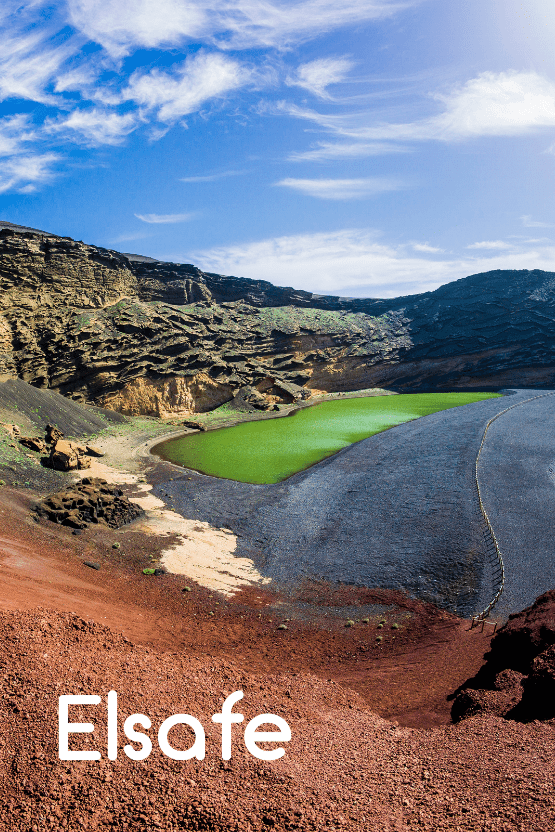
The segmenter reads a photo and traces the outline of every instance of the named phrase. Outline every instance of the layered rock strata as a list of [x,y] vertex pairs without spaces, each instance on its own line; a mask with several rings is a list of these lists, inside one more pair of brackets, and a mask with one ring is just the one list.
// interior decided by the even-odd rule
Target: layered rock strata
[[387,385],[399,390],[516,386],[552,386],[555,382],[555,274],[539,271],[497,271],[465,278],[428,293],[389,300],[328,297],[252,280],[205,273],[192,265],[163,263],[99,248],[41,232],[21,231],[14,226],[0,229],[0,380],[16,378],[125,413],[167,417],[209,410],[235,397],[246,387],[253,406],[289,402],[315,391],[340,391]]

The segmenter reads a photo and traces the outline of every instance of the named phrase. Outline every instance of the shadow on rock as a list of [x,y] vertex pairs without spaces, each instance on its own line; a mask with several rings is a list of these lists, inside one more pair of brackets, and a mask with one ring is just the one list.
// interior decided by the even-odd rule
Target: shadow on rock
[[475,677],[469,680],[456,691],[451,713],[454,722],[480,714],[494,715],[523,722],[555,718],[555,590],[551,590],[537,598],[533,605],[518,613],[513,614],[492,640],[490,651],[485,656],[486,662]]

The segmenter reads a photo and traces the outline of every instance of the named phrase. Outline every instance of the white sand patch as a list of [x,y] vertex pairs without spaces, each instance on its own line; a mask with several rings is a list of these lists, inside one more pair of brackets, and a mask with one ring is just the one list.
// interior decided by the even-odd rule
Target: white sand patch
[[174,544],[163,550],[160,560],[163,566],[171,573],[186,575],[201,585],[231,596],[242,586],[269,583],[270,579],[262,576],[255,568],[252,560],[234,556],[238,540],[235,535],[213,527],[208,523],[186,519],[171,510],[156,510],[148,512],[145,520],[134,525],[137,530],[153,534],[180,535]]
[[130,499],[144,509],[146,516],[143,520],[135,522],[129,530],[160,536],[178,536],[175,542],[161,550],[160,562],[170,573],[185,575],[202,586],[230,596],[244,586],[255,584],[268,584],[271,579],[263,576],[256,570],[252,559],[234,556],[237,545],[237,537],[228,529],[218,529],[205,522],[186,518],[166,507],[164,502],[151,493],[152,485],[138,481],[140,476],[118,470],[94,459],[91,468],[76,472],[81,478],[89,476],[100,477],[113,484],[122,483],[135,485],[139,495],[133,495]]
[[81,478],[90,477],[99,477],[104,479],[111,484],[137,484],[139,479],[138,475],[116,469],[99,461],[97,458],[91,458],[91,468],[75,471],[74,473]]

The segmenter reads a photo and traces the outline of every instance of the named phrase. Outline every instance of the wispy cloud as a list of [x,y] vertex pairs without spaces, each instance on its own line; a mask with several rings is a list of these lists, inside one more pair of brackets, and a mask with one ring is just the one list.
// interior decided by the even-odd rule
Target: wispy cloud
[[521,135],[538,128],[555,126],[555,84],[535,72],[508,71],[499,73],[485,72],[470,80],[461,88],[445,95],[437,93],[436,98],[446,105],[445,112],[436,118],[428,120],[428,127],[434,137],[446,140],[488,135]]
[[11,35],[3,34],[0,45],[0,100],[11,98],[25,99],[43,103],[55,103],[55,98],[46,89],[60,71],[60,67],[75,53],[76,46],[70,41],[58,46],[47,44],[46,39],[49,33],[41,32],[22,32]]
[[91,146],[98,145],[118,145],[122,143],[127,135],[135,129],[139,121],[135,112],[121,115],[117,113],[94,108],[89,110],[81,109],[74,110],[68,117],[55,120],[46,120],[44,129],[49,134],[61,134],[74,140]]
[[138,219],[146,223],[153,224],[172,224],[190,221],[197,216],[193,211],[188,213],[172,214],[156,214],[152,213],[146,214],[134,214]]
[[18,114],[11,116],[7,116],[0,120],[0,156],[12,156],[24,151],[24,145],[36,139],[36,133],[32,125],[31,119],[28,114]]
[[[361,114],[328,114],[286,102],[280,102],[274,106],[274,111],[313,122],[328,132],[362,143],[385,143],[388,150],[391,143],[433,141],[453,142],[488,136],[519,136],[555,127],[555,83],[535,72],[506,71],[498,73],[485,72],[446,93],[436,93],[430,96],[443,106],[443,111],[437,115],[410,122],[384,122],[368,126],[360,124]],[[313,158],[319,158],[317,147]]]
[[288,85],[301,87],[321,98],[331,98],[326,87],[343,81],[354,64],[352,60],[344,58],[322,58],[300,65],[294,74],[290,75],[287,80]]
[[496,240],[494,241],[484,241],[476,242],[467,246],[468,249],[472,249],[501,250],[512,248],[512,244],[506,242],[501,240]]
[[407,185],[399,180],[385,177],[370,177],[357,179],[305,179],[287,178],[275,183],[276,186],[286,187],[299,191],[304,194],[322,199],[339,200],[359,199],[407,187]]
[[555,227],[555,224],[538,221],[534,221],[530,215],[524,215],[520,217],[520,218],[524,227],[531,228],[551,228]]
[[149,48],[176,45],[190,39],[212,41],[223,47],[233,48],[268,47],[283,47],[291,43],[310,39],[339,27],[385,17],[415,4],[416,0],[315,0],[306,0],[294,4],[280,0],[196,0],[67,0],[72,25],[117,57],[122,57],[140,47]]
[[412,247],[414,251],[425,253],[438,253],[443,251],[443,249],[433,246],[426,242],[427,243],[413,243]]
[[268,280],[277,285],[290,285],[296,288],[322,293],[379,297],[392,297],[432,290],[445,283],[476,273],[497,269],[534,269],[555,270],[555,246],[524,250],[516,249],[510,252],[450,259],[434,259],[407,254],[405,246],[394,247],[378,242],[376,232],[358,229],[349,229],[334,232],[277,237],[256,242],[189,253],[183,258],[176,255],[174,259],[197,263],[204,270]]
[[3,160],[0,170],[0,193],[13,190],[23,193],[30,193],[36,190],[38,185],[52,180],[56,174],[53,166],[61,160],[57,154],[47,153],[45,154],[33,154],[17,156]]
[[179,178],[179,181],[186,183],[200,183],[217,181],[229,177],[246,174],[246,171],[242,170],[230,170],[219,173]]
[[56,165],[62,160],[56,153],[41,153],[33,150],[33,144],[37,138],[29,114],[18,114],[0,119],[0,194],[8,191],[25,192],[29,193],[37,189],[38,185],[51,181],[56,176]]
[[314,147],[306,151],[298,152],[293,152],[288,156],[288,160],[298,162],[308,161],[323,162],[333,160],[356,158],[396,153],[410,152],[410,148],[398,144],[381,142],[322,142],[317,143]]
[[54,92],[61,93],[76,91],[83,93],[95,83],[101,71],[100,63],[95,65],[91,62],[75,67],[70,67],[56,76],[54,83]]
[[163,122],[172,122],[198,109],[201,104],[210,99],[221,96],[246,84],[249,78],[248,71],[237,61],[219,53],[200,52],[188,59],[170,73],[155,69],[148,73],[136,72],[130,78],[128,87],[121,94],[121,100],[131,100],[146,110],[155,111],[158,119]]

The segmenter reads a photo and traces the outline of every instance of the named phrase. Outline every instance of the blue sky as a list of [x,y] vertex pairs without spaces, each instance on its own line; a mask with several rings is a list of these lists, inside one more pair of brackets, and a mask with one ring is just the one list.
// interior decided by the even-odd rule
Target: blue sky
[[387,297],[425,291],[468,274],[499,268],[555,268],[555,9],[552,0],[270,0],[69,0],[62,2],[3,0],[0,12],[0,218],[115,249],[198,265],[207,270],[262,279],[318,292],[351,296]]

